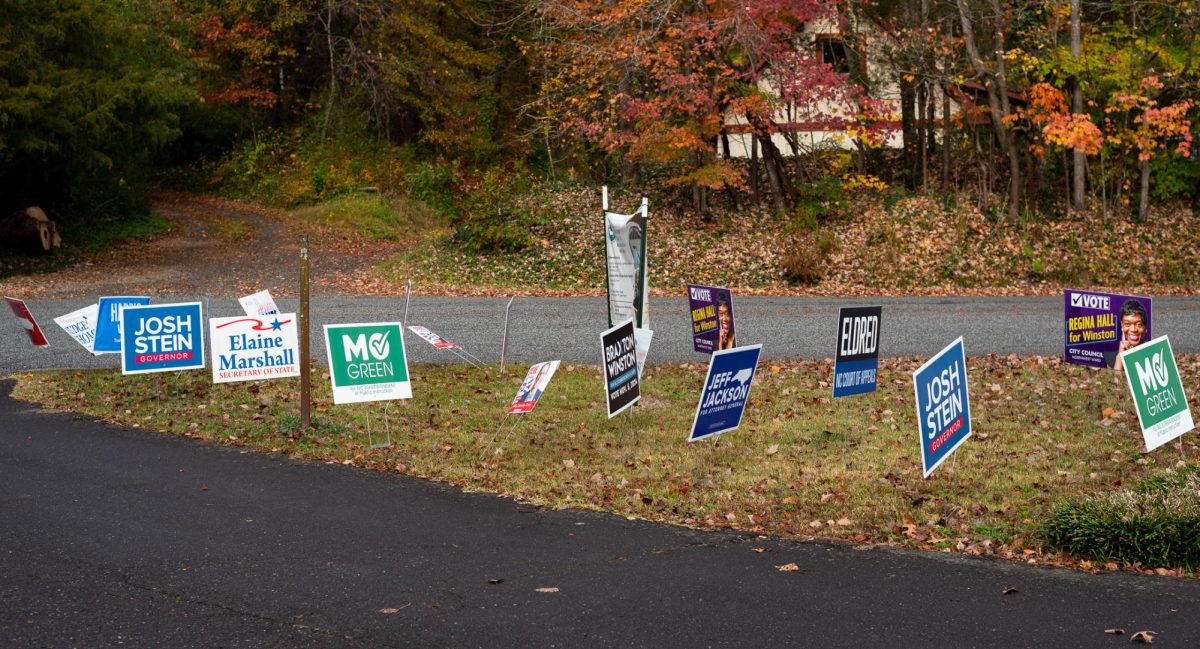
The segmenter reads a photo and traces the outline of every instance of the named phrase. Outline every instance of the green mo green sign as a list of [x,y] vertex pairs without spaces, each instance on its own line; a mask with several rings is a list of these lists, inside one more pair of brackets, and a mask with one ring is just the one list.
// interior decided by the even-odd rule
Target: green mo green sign
[[1135,403],[1148,452],[1193,429],[1194,425],[1178,370],[1168,338],[1164,336],[1122,352],[1121,357],[1129,387]]
[[401,325],[400,323],[355,323],[350,324],[324,325],[324,331],[334,402],[338,404],[409,398],[412,396]]

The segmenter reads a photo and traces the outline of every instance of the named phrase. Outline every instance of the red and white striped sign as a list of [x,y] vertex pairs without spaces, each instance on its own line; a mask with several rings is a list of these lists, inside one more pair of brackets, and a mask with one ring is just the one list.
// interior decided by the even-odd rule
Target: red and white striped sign
[[21,325],[27,332],[33,345],[39,347],[48,346],[49,344],[39,326],[23,301],[19,299],[8,297],[4,297],[6,301],[12,309],[14,313],[21,321]]

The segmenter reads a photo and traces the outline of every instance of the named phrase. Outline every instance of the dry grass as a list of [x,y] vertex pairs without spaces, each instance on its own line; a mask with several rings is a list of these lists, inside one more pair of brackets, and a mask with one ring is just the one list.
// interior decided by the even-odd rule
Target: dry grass
[[[926,294],[1060,294],[1064,287],[1104,288],[1146,295],[1194,294],[1200,271],[1200,218],[1183,208],[1168,207],[1153,213],[1145,223],[1132,223],[1128,218],[1077,213],[1068,218],[1046,217],[1012,222],[985,215],[964,196],[899,196],[882,191],[845,192],[846,214],[812,224],[815,230],[797,229],[792,218],[771,216],[765,206],[736,212],[718,210],[707,223],[681,208],[650,202],[649,256],[651,291],[657,294],[678,294],[689,281],[732,287],[738,294],[903,295]],[[513,213],[522,215],[511,226],[529,234],[533,245],[517,253],[470,253],[452,243],[446,229],[380,265],[380,281],[400,285],[408,278],[420,277],[427,292],[454,294],[603,292],[605,279],[599,188],[570,186],[555,189],[546,186],[512,200]],[[641,198],[627,193],[613,197],[613,210],[632,211]]]
[[[727,527],[789,537],[821,537],[995,556],[1024,561],[1072,563],[1070,558],[1042,553],[1034,536],[1037,526],[1061,500],[1108,492],[1194,461],[1198,449],[1189,434],[1182,459],[1175,444],[1146,455],[1125,385],[1117,373],[1063,365],[1057,359],[1011,356],[970,358],[969,374],[975,434],[929,480],[922,479],[910,380],[917,358],[882,362],[878,393],[833,401],[830,396],[830,362],[765,363],[760,369],[742,427],[712,440],[686,443],[705,367],[699,364],[649,367],[642,404],[634,410],[631,431],[624,416],[606,421],[598,367],[563,365],[536,410],[510,435],[499,428],[522,371],[498,380],[495,368],[413,366],[415,398],[388,406],[386,419],[396,445],[389,449],[369,448],[383,439],[385,404],[332,406],[327,381],[315,374],[314,432],[300,434],[296,412],[298,380],[212,385],[206,373],[123,377],[111,371],[21,374],[15,395],[54,408],[88,413],[104,420],[314,460],[325,460],[423,476],[551,507],[579,507],[704,528]],[[1178,359],[1188,394],[1199,394],[1200,356]]]

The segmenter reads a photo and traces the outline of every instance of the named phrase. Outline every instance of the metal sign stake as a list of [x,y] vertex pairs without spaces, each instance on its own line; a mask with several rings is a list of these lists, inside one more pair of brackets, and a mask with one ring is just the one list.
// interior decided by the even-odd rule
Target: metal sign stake
[[407,326],[407,318],[409,311],[409,307],[411,295],[412,281],[408,280],[406,284],[405,302],[404,313],[402,319],[402,333]]
[[300,306],[298,315],[300,340],[300,363],[301,383],[300,406],[300,426],[302,430],[311,428],[310,411],[311,394],[310,375],[311,355],[310,338],[309,269],[308,246],[308,235],[301,235],[299,240],[300,248]]
[[502,345],[500,357],[500,363],[499,374],[505,376],[509,335],[509,327],[511,308],[516,296],[512,296],[509,301],[506,308],[502,340]]

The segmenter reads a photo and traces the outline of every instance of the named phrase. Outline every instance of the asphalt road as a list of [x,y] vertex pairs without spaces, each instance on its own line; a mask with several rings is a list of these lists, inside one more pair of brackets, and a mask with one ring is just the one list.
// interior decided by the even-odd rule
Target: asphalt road
[[[73,415],[45,413],[7,397],[12,382],[0,382],[0,646],[9,647],[698,647],[1128,647],[1134,631],[1157,631],[1154,647],[1200,646],[1200,581],[1118,573],[1094,575],[973,558],[831,544],[769,540],[731,533],[704,533],[589,512],[551,511],[408,477],[260,455],[137,430],[109,427]],[[793,562],[800,570],[782,573],[775,566]],[[1112,627],[1126,630],[1123,636],[1105,635]]]
[[[837,315],[840,306],[883,304],[880,351],[882,357],[931,356],[961,335],[968,354],[1063,354],[1063,298],[895,298],[879,299],[734,297],[735,321],[740,345],[762,343],[767,358],[832,358],[834,351]],[[512,307],[509,362],[530,363],[553,359],[599,364],[600,351],[599,335],[607,325],[604,298],[518,298]],[[83,300],[29,300],[29,306],[52,344],[49,348],[33,349],[14,316],[0,312],[0,372],[46,368],[120,367],[115,355],[92,357],[53,323],[53,318],[87,305]],[[413,297],[407,323],[422,325],[456,343],[477,358],[493,363],[499,361],[506,299],[478,298],[431,298]],[[704,357],[692,350],[687,300],[661,298],[650,301],[650,326],[655,332],[648,363],[703,361]],[[329,297],[313,299],[313,354],[324,363],[324,353],[320,324],[401,320],[404,307],[403,298]],[[1200,352],[1200,298],[1161,298],[1153,300],[1152,335],[1169,334],[1175,353]],[[449,363],[462,361],[450,352],[438,351],[410,333],[405,342],[412,363]],[[235,299],[211,299],[210,317],[231,316],[242,313]],[[204,296],[161,298],[155,302],[205,300]],[[297,300],[279,300],[281,309],[297,309]]]

